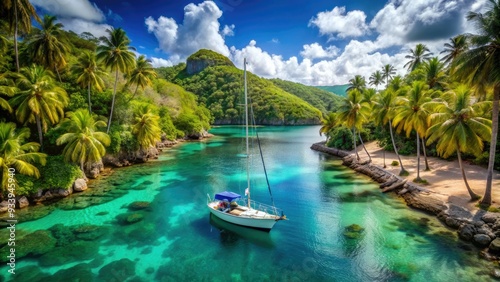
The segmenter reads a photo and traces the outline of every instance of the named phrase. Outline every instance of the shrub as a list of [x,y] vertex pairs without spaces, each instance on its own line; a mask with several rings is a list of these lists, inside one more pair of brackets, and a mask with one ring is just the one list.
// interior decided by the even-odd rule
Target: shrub
[[399,164],[399,162],[397,161],[392,161],[391,166],[398,166]]
[[329,147],[333,147],[338,149],[347,150],[352,150],[353,148],[353,140],[352,133],[348,128],[341,126],[343,127],[337,127],[330,131],[329,136],[330,138],[327,145]]

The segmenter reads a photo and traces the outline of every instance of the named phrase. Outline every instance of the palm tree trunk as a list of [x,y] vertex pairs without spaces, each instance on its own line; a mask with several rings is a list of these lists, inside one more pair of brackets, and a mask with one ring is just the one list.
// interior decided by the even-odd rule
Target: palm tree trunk
[[88,99],[89,109],[89,113],[92,113],[91,108],[91,85],[89,81],[88,86]]
[[354,149],[356,156],[358,162],[360,159],[357,149],[356,140],[356,131],[354,127],[353,128],[353,137]]
[[43,145],[43,140],[42,129],[40,116],[38,113],[36,116],[35,114],[36,121],[38,132],[39,138],[41,149],[42,152],[44,148]]
[[18,74],[20,71],[19,59],[18,48],[18,18],[17,5],[17,1],[13,1],[14,5],[14,15],[15,19],[14,30],[14,39],[15,51],[16,67]]
[[395,141],[392,128],[392,124],[390,120],[389,122],[389,126],[390,130],[391,139],[393,146],[395,152],[398,158],[401,170],[400,171],[399,175],[406,175],[408,172],[405,170],[401,160],[401,158],[398,152]]
[[383,152],[382,150],[383,154],[383,168],[386,168],[387,167],[386,164],[385,150],[386,149],[382,148]]
[[418,132],[417,133],[417,138],[416,136],[417,142],[417,176],[415,180],[418,182],[422,180],[420,177],[420,145],[420,138]]
[[[461,150],[457,149],[457,153],[459,164],[464,181],[472,202],[473,201],[477,200],[481,197],[475,193],[470,187],[468,183],[467,179],[463,165],[461,156],[460,151]],[[458,144],[457,147],[458,149]]]
[[110,128],[112,120],[113,113],[114,107],[115,102],[116,92],[118,77],[118,69],[116,70],[115,79],[114,88],[112,102],[111,108],[109,122],[108,120],[108,125],[106,133],[109,133]]
[[422,146],[424,155],[425,165],[426,166],[425,171],[429,171],[431,170],[429,166],[426,152],[425,139],[426,138],[421,138],[422,142]]
[[[132,97],[126,102],[127,104],[136,96],[139,85],[137,84],[136,88]],[[321,136],[321,131],[320,134]]]
[[480,204],[486,206],[490,206],[492,202],[491,194],[492,192],[492,186],[493,172],[497,142],[498,130],[499,123],[498,119],[499,115],[500,86],[500,84],[496,84],[494,88],[494,92],[492,112],[492,132],[490,146],[489,159],[487,172],[486,187],[484,196]]
[[358,133],[359,138],[364,150],[368,156],[369,160],[369,163],[373,162],[372,161],[371,157],[365,146],[360,134],[359,130]]
[[57,67],[55,67],[56,72],[59,80],[60,82],[61,84],[62,82],[62,80],[59,72]]

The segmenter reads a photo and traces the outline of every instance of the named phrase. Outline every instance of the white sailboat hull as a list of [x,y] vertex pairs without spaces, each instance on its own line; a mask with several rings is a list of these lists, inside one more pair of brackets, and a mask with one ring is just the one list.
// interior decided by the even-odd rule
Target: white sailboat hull
[[[207,205],[211,213],[215,216],[227,222],[243,226],[264,230],[269,231],[271,230],[278,220],[280,220],[280,217],[269,214],[259,211],[251,209],[247,212],[250,215],[240,215],[236,216],[226,212],[223,212],[213,208],[213,203]],[[255,216],[251,216],[253,212]]]

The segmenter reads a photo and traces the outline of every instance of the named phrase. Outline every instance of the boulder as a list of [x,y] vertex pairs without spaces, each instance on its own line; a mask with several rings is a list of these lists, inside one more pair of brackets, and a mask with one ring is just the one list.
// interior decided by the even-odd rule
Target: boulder
[[489,248],[490,251],[498,253],[499,251],[500,253],[500,238],[497,238],[495,239],[490,243]]
[[104,166],[101,159],[100,161],[93,163],[90,165],[90,169],[85,173],[88,177],[94,179],[98,177],[101,171],[103,171],[104,167]]
[[453,228],[457,228],[461,225],[461,221],[455,218],[447,216],[444,221],[446,225]]
[[8,202],[4,200],[5,201],[0,202],[0,213],[7,212],[8,208]]
[[76,192],[81,192],[87,189],[87,183],[84,178],[80,178],[76,180],[73,185],[73,190]]
[[57,190],[57,194],[61,197],[66,197],[70,195],[72,191],[72,188],[71,188],[67,190],[65,189],[59,189]]
[[477,234],[473,236],[473,238],[474,242],[481,246],[488,246],[490,244],[491,240],[491,239],[488,235],[482,234]]
[[489,213],[484,214],[481,218],[485,223],[495,223],[499,217],[500,215],[487,212]]
[[18,208],[20,208],[21,209],[29,206],[29,202],[27,198],[24,196],[22,196],[22,197],[18,199]]
[[461,226],[458,231],[459,235],[459,237],[465,240],[469,241],[473,239],[475,232],[476,234],[476,229],[474,225],[470,224],[465,224]]

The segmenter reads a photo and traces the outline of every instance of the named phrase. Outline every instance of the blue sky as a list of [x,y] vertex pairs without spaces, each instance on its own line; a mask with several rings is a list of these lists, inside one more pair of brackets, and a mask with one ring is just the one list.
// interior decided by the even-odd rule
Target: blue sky
[[253,0],[175,1],[171,0],[129,1],[103,0],[30,0],[40,13],[56,15],[66,28],[79,33],[87,31],[97,36],[105,35],[106,27],[121,27],[126,31],[138,53],[146,55],[157,66],[169,66],[185,61],[186,57],[202,48],[212,49],[229,57],[238,67],[242,67],[243,58],[247,57],[250,63],[248,69],[258,75],[269,78],[275,77],[311,85],[327,85],[344,84],[357,73],[366,77],[386,64],[393,64],[401,75],[405,73],[403,66],[407,61],[403,56],[418,43],[425,43],[437,57],[444,43],[451,37],[464,32],[474,32],[473,27],[464,19],[467,11],[482,11],[487,0],[386,0],[336,1],[296,0],[275,0],[271,1]]

